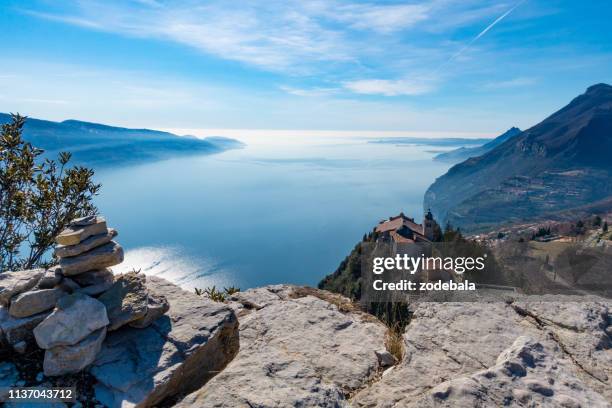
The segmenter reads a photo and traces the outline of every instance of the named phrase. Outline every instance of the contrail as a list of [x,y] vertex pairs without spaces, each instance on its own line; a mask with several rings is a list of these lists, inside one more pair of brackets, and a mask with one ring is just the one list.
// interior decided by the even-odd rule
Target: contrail
[[439,72],[441,69],[460,56],[466,51],[478,40],[482,37],[496,25],[514,11],[514,10],[527,1],[528,0],[522,0],[517,3],[511,8],[492,22],[476,36],[467,44],[456,53],[438,67],[434,72],[435,73]]

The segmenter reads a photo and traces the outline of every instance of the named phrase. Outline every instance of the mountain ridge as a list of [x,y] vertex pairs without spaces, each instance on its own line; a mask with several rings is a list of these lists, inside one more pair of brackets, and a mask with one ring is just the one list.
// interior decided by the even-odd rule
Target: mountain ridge
[[612,172],[612,85],[598,84],[592,86],[565,106],[536,125],[509,139],[481,156],[470,158],[450,168],[446,174],[438,178],[427,190],[424,200],[424,208],[431,208],[437,218],[469,229],[475,227],[507,221],[525,220],[544,213],[571,209],[612,195],[610,179]]
[[446,152],[441,153],[435,156],[434,160],[438,161],[458,163],[471,157],[477,157],[489,151],[509,139],[523,132],[518,127],[512,127],[502,134],[490,141],[480,146],[472,147],[467,147],[463,146],[459,148]]
[[[34,118],[28,118],[24,126],[23,139],[44,150],[46,157],[52,157],[60,151],[70,151],[73,155],[73,163],[100,166],[109,166],[123,164],[165,159],[180,155],[208,154],[221,152],[228,149],[243,147],[243,143],[234,139],[217,137],[211,137],[200,139],[193,136],[179,136],[172,133],[144,128],[140,129],[121,127],[72,119],[58,122]],[[11,122],[11,114],[0,113],[0,124]]]

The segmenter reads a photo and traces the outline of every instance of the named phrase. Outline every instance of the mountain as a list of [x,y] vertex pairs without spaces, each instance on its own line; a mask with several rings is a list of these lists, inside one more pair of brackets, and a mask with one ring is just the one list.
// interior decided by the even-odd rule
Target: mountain
[[513,222],[538,218],[561,211],[568,211],[612,196],[612,85],[598,84],[588,88],[586,92],[573,100],[566,106],[535,126],[507,140],[482,156],[474,157],[454,166],[431,185],[425,195],[424,206],[430,208],[438,219],[450,222],[465,229],[479,229],[505,222]]
[[[45,157],[55,157],[59,151],[68,151],[73,153],[73,163],[78,164],[104,166],[164,159],[179,155],[209,154],[243,146],[241,142],[233,139],[218,137],[199,139],[192,136],[180,136],[167,132],[145,129],[132,129],[74,120],[59,122],[28,118],[24,127],[24,139],[41,149],[45,150]],[[0,112],[0,125],[11,121],[11,116]]]
[[439,154],[434,157],[434,160],[448,162],[457,163],[465,160],[471,157],[481,156],[504,142],[510,138],[522,133],[520,129],[516,127],[512,127],[504,133],[485,144],[475,147],[463,147]]

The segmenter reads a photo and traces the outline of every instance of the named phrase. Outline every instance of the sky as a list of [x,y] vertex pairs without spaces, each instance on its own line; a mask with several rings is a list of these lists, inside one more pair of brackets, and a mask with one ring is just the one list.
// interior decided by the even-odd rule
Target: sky
[[457,136],[494,136],[515,125],[525,129],[537,123],[595,83],[612,83],[612,4],[607,0],[425,0],[421,1],[291,0],[232,1],[220,0],[4,0],[0,2],[0,112],[17,112],[33,117],[52,120],[78,119],[122,126],[170,129],[180,133],[231,135],[236,132],[286,134],[409,134]]

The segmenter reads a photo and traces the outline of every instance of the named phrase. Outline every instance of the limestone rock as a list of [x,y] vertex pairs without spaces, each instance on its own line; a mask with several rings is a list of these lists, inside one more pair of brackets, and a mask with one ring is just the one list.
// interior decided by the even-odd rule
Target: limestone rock
[[105,269],[91,270],[75,276],[71,278],[81,286],[84,287],[93,285],[97,285],[102,283],[113,282],[114,278],[113,272],[109,269]]
[[83,222],[78,220],[74,222],[57,236],[55,240],[60,245],[77,245],[89,237],[105,233],[107,229],[106,221],[102,217],[97,217],[91,224],[83,225]]
[[33,269],[35,270],[9,271],[0,273],[0,305],[8,306],[9,302],[12,297],[35,287],[44,274],[44,269]]
[[57,376],[67,374],[80,372],[92,363],[101,349],[102,343],[106,336],[106,327],[97,330],[76,344],[69,346],[59,346],[51,348],[45,351],[43,367],[45,376]]
[[381,322],[360,312],[341,312],[336,305],[315,296],[319,293],[323,299],[328,292],[312,290],[312,295],[296,298],[295,287],[286,285],[279,287],[262,288],[241,293],[239,297],[253,305],[262,306],[253,310],[240,319],[240,349],[238,354],[226,368],[199,390],[187,396],[177,407],[240,407],[244,406],[273,407],[349,407],[346,395],[366,385],[377,376],[381,369],[375,352],[385,348],[384,342],[387,329]]
[[[606,406],[602,401],[611,400],[610,371],[610,341],[604,330],[609,326],[609,304],[587,298],[564,300],[542,302],[540,297],[526,297],[512,304],[498,303],[422,303],[418,305],[404,335],[406,354],[404,359],[377,382],[357,393],[352,400],[353,407],[419,407],[438,406],[459,407],[512,405],[516,406]],[[533,366],[516,360],[529,354],[537,361]]]
[[114,280],[114,275],[110,269],[102,269],[98,270],[94,270],[73,276],[73,279],[82,287],[77,291],[91,296],[95,296],[103,293],[109,290],[113,286]]
[[109,327],[109,331],[115,330],[122,326],[139,319],[143,318],[147,313],[148,293],[145,283],[146,279],[145,275],[134,272],[130,272],[116,277],[115,281],[111,288],[99,297],[99,301],[103,303],[107,310],[110,323]]
[[115,242],[112,241],[76,257],[66,258],[60,259],[60,265],[62,269],[62,273],[67,276],[77,275],[84,272],[97,269],[101,269],[116,265],[122,262],[124,258],[124,253],[122,247]]
[[148,296],[147,311],[145,315],[141,318],[137,320],[133,321],[129,323],[130,326],[136,328],[143,328],[147,327],[151,324],[156,320],[162,316],[168,311],[170,307],[168,302],[165,296],[156,293],[152,291],[149,291]]
[[96,296],[104,293],[110,289],[113,286],[113,282],[107,282],[105,283],[101,283],[96,285],[92,285],[84,287],[78,290],[81,293],[91,296]]
[[70,222],[70,226],[86,226],[94,224],[98,221],[99,216],[98,218],[96,215],[88,215],[90,216],[86,216],[72,220],[72,222]]
[[9,312],[10,315],[17,318],[21,318],[31,316],[54,308],[59,298],[65,295],[64,291],[58,288],[52,289],[44,289],[25,292],[13,298],[10,305]]
[[576,407],[606,407],[611,405],[601,395],[588,387],[577,378],[570,359],[566,357],[556,344],[549,342],[539,342],[525,336],[519,336],[511,346],[500,354],[493,366],[468,375],[462,376],[443,382],[412,402],[412,407],[428,407],[451,406],[456,407],[492,406]]
[[44,349],[48,349],[53,347],[73,345],[79,342],[93,332],[103,327],[107,326],[109,322],[107,316],[106,309],[102,303],[95,299],[79,293],[63,296],[57,303],[56,309],[42,322],[34,329],[34,333],[38,346]]
[[100,353],[89,371],[97,378],[96,398],[107,407],[143,407],[154,406],[166,398],[190,392],[198,388],[209,378],[214,375],[230,361],[238,349],[237,321],[233,311],[223,304],[216,303],[183,290],[161,278],[149,277],[146,283],[150,291],[166,297],[171,306],[168,314],[158,319],[145,329],[138,329],[126,327],[108,334]]
[[78,244],[74,245],[58,245],[55,249],[55,255],[60,258],[64,258],[77,256],[109,242],[117,235],[117,231],[111,228],[109,228],[103,233],[91,236]]
[[51,312],[44,312],[24,318],[17,318],[10,316],[7,308],[0,306],[0,339],[13,346],[22,341],[30,341],[33,337],[33,329],[45,319]]
[[61,268],[59,266],[55,266],[45,270],[44,274],[39,281],[37,287],[40,289],[51,289],[60,283],[63,278],[63,276],[61,272]]
[[70,278],[64,277],[58,286],[61,289],[68,293],[73,293],[79,291],[81,288],[74,280]]
[[251,289],[247,291],[234,293],[229,299],[248,309],[260,309],[270,304],[277,302],[287,296],[293,288],[288,285],[272,285],[264,287]]
[[392,355],[389,351],[382,349],[384,350],[379,350],[375,352],[378,359],[379,363],[382,367],[389,367],[394,365],[398,362],[397,361],[396,357]]
[[514,309],[519,313],[525,313],[528,318],[536,319],[542,331],[546,332],[568,353],[579,368],[579,376],[588,386],[601,393],[607,400],[612,401],[612,337],[607,333],[612,327],[612,301],[595,298],[583,298],[569,297],[565,300],[557,296],[550,299],[527,299],[513,303]]

